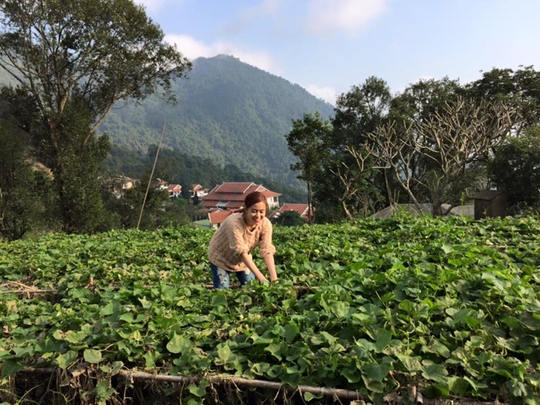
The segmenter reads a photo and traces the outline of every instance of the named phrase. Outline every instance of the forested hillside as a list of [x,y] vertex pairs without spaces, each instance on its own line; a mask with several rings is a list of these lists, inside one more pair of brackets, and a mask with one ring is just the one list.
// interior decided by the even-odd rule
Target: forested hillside
[[268,178],[286,184],[296,184],[296,173],[290,172],[290,164],[296,160],[288,149],[285,137],[292,128],[291,120],[301,118],[303,114],[319,111],[324,118],[329,118],[334,111],[331,105],[315,97],[299,86],[228,56],[221,55],[211,58],[200,58],[195,60],[187,79],[176,80],[172,86],[179,103],[171,106],[154,95],[138,105],[134,102],[122,102],[116,105],[100,130],[109,134],[112,143],[135,150],[146,151],[149,145],[158,143],[164,124],[165,128],[163,143],[164,148],[174,149],[190,155],[212,160],[215,164],[222,166],[233,164],[243,171]]
[[[188,192],[192,184],[200,184],[211,189],[215,186],[225,181],[242,182],[254,182],[281,194],[280,201],[290,203],[306,203],[306,191],[304,186],[296,187],[288,185],[263,177],[242,171],[234,164],[229,164],[222,166],[215,164],[212,160],[186,154],[174,149],[164,149],[160,151],[154,174],[154,178],[166,179],[169,183],[181,184],[184,192]],[[129,175],[141,180],[147,178],[155,156],[157,145],[151,145],[146,153],[130,149],[117,145],[113,145],[107,163],[107,170],[111,173]]]

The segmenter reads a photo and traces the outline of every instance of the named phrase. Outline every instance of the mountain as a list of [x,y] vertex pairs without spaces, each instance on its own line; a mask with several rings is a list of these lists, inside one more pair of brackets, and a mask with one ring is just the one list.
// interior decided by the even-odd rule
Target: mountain
[[157,145],[164,127],[163,147],[193,156],[209,159],[217,165],[223,166],[233,164],[245,172],[271,179],[284,184],[297,184],[296,173],[290,172],[290,164],[296,160],[288,149],[285,137],[292,128],[292,120],[302,118],[303,114],[319,111],[324,119],[333,115],[333,106],[312,95],[300,86],[245,63],[231,56],[220,55],[212,58],[198,58],[193,61],[193,68],[187,78],[176,80],[172,87],[179,103],[175,105],[169,105],[155,95],[138,104],[132,101],[118,103],[100,128],[101,132],[107,133],[114,144],[133,150],[146,151],[151,144]]

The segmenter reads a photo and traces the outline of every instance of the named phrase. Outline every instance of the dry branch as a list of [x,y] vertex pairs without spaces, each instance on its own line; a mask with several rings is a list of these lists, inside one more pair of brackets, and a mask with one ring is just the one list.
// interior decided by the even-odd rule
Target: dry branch
[[232,383],[241,386],[277,390],[286,390],[290,392],[300,392],[298,393],[308,392],[317,395],[329,396],[335,398],[362,400],[361,396],[357,391],[300,385],[296,387],[292,387],[281,383],[269,381],[226,376],[209,376],[205,377],[187,376],[176,376],[160,374],[152,374],[143,372],[121,371],[118,373],[132,381],[139,380],[178,383],[196,383],[204,379],[214,384]]
[[[213,376],[196,376],[155,374],[130,370],[120,370],[116,375],[126,379],[131,385],[135,380],[162,383],[186,384],[197,383],[204,380],[216,385],[223,385],[229,383],[239,386],[280,391],[284,390],[294,394],[307,392],[332,398],[340,403],[342,399],[352,400],[351,404],[364,403],[365,400],[358,391],[336,388],[332,388],[301,385],[295,387],[277,382],[237,377],[225,375]],[[385,395],[384,402],[390,404],[396,404],[411,403],[417,405],[506,405],[506,402],[501,402],[497,399],[493,402],[478,401],[473,399],[456,397],[428,399],[424,398],[416,386],[410,386],[405,399],[395,393]],[[56,374],[60,369],[55,368],[29,368],[17,372],[23,374]],[[77,369],[69,374],[72,379],[84,374],[87,369],[80,365]]]

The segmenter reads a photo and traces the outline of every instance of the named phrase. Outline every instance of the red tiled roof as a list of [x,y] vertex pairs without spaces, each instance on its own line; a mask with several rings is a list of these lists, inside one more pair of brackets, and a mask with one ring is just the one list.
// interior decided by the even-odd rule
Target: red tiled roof
[[205,200],[223,201],[224,200],[243,201],[245,197],[245,194],[231,193],[214,192],[210,192],[207,196],[204,197]]
[[252,182],[224,182],[220,185],[217,185],[211,192],[227,193],[242,194],[247,194],[254,191],[263,191],[268,190],[264,187],[256,184]]
[[180,190],[183,188],[180,185],[176,184],[170,184],[172,185],[168,185],[167,190],[168,188],[168,191]]
[[287,211],[294,211],[301,212],[305,211],[308,207],[308,204],[301,204],[289,203],[285,203],[278,211],[284,212]]
[[233,182],[225,183],[225,182],[215,187],[206,196],[202,197],[201,205],[204,207],[216,207],[221,202],[220,208],[238,209],[242,206],[246,195],[252,192],[257,191],[261,192],[267,198],[279,196],[282,194],[271,191],[260,185],[256,185],[255,183],[241,182]]
[[192,184],[191,189],[191,191],[195,192],[196,191],[205,189],[202,185],[198,184]]
[[295,211],[303,217],[308,218],[309,211],[308,208],[308,204],[285,203],[282,207],[280,207],[276,213],[273,215],[275,216],[285,212],[291,211]]
[[233,211],[227,210],[216,210],[218,211],[209,212],[208,215],[210,224],[219,224],[223,222],[227,217],[233,213]]

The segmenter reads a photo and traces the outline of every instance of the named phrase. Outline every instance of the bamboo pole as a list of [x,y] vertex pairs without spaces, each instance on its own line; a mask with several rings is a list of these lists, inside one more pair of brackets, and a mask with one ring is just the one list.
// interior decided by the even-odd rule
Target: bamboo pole
[[[230,382],[240,386],[278,390],[284,389],[290,392],[309,392],[316,395],[331,396],[335,399],[348,399],[362,403],[364,401],[359,392],[350,390],[301,385],[296,387],[289,386],[281,383],[263,380],[249,379],[239,377],[227,376],[191,376],[158,374],[154,374],[129,370],[121,370],[116,374],[133,382],[133,380],[178,383],[196,383],[204,379],[215,384],[223,384]],[[460,397],[427,399],[423,397],[420,391],[418,391],[416,386],[408,387],[408,400],[417,405],[509,405],[507,401],[502,402],[497,399],[493,402],[481,401],[469,398]],[[48,374],[53,374],[58,372],[61,368],[39,368],[27,368],[19,371],[15,374],[41,373]],[[384,402],[390,404],[403,403],[405,399],[395,393],[385,395]],[[88,369],[81,365],[68,374],[71,378],[75,378],[85,373]]]
[[144,380],[161,382],[182,383],[196,383],[204,379],[215,384],[223,384],[229,382],[239,385],[249,387],[277,390],[278,391],[283,389],[292,392],[300,392],[298,393],[308,392],[317,395],[329,396],[335,398],[358,400],[362,400],[361,396],[358,392],[344,389],[331,388],[302,385],[295,387],[276,382],[262,380],[241,378],[242,377],[231,377],[209,376],[205,377],[185,376],[178,376],[159,374],[154,374],[142,372],[120,371],[118,374],[127,378],[132,382],[135,380]]
[[160,149],[162,144],[162,140],[165,132],[166,123],[164,123],[158,146],[156,152],[154,160],[153,165],[149,179],[146,190],[141,207],[136,229],[138,230],[141,222],[145,204],[152,180],[157,161]]
[[[320,387],[301,385],[294,387],[277,382],[229,376],[193,376],[158,374],[154,374],[143,372],[137,372],[130,370],[120,370],[117,375],[124,377],[132,384],[135,380],[146,381],[177,383],[197,383],[204,379],[214,384],[221,385],[229,382],[241,386],[277,390],[283,390],[302,393],[307,392],[317,395],[330,396],[334,398],[357,400],[362,400],[361,395],[356,391],[343,389]],[[59,369],[53,368],[28,368],[19,371],[18,373],[37,373],[52,374],[56,373]],[[69,374],[73,379],[80,375],[85,373],[86,368],[80,367]]]

